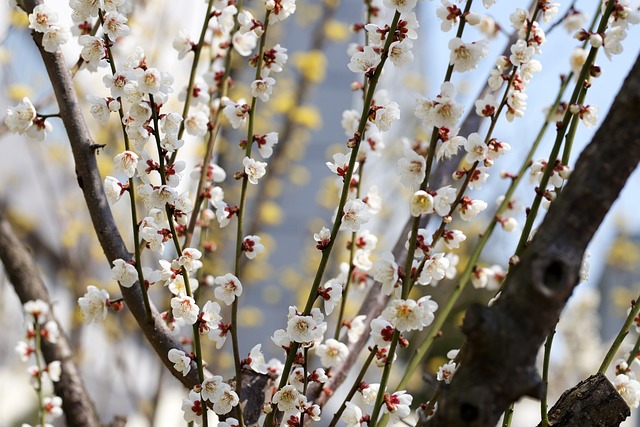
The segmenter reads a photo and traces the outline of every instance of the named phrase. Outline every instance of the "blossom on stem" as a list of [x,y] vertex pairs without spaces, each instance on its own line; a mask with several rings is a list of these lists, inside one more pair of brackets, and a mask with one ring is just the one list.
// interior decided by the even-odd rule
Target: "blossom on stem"
[[216,297],[227,305],[231,305],[235,299],[241,295],[243,290],[242,284],[236,276],[230,273],[228,273],[223,276],[216,277],[214,282],[217,286],[214,291]]
[[11,133],[24,134],[30,126],[32,126],[33,122],[37,115],[35,108],[27,97],[24,97],[21,103],[13,107],[8,108],[6,113],[5,122]]
[[410,189],[419,188],[425,178],[426,170],[426,159],[411,149],[407,149],[405,152],[405,156],[399,159],[397,163],[397,171],[400,176],[401,183],[406,187]]
[[249,235],[244,238],[241,247],[243,252],[248,259],[255,259],[256,255],[262,253],[264,250],[264,246],[260,243],[261,239],[259,236]]
[[244,172],[246,173],[248,180],[251,184],[257,185],[259,179],[263,177],[266,173],[266,169],[267,163],[257,161],[249,157],[245,157],[243,160]]
[[451,52],[450,57],[450,64],[454,66],[454,71],[459,72],[463,72],[475,69],[480,61],[487,55],[488,51],[487,44],[485,40],[469,43],[465,43],[458,37],[454,37],[449,43],[449,48]]
[[379,53],[371,46],[365,46],[362,50],[356,51],[352,56],[348,65],[349,70],[355,73],[366,73],[375,68],[379,63],[381,59]]
[[97,323],[101,323],[106,318],[108,311],[109,294],[106,290],[97,288],[97,287],[91,285],[87,287],[87,291],[83,297],[78,298],[78,304],[80,307],[83,318],[86,324],[94,322]]
[[278,143],[278,132],[270,132],[264,135],[254,135],[253,140],[257,147],[259,152],[263,159],[269,158],[273,153],[273,146]]
[[332,338],[327,340],[317,348],[316,353],[320,359],[320,363],[326,368],[339,367],[344,363],[349,353],[347,346],[343,343]]
[[345,203],[343,211],[341,228],[353,232],[357,232],[362,224],[368,222],[369,218],[368,205],[359,199],[350,199]]
[[[338,176],[345,177],[348,171],[349,164],[352,152],[348,151],[346,154],[340,153],[336,153],[332,156],[333,158],[333,162],[326,162],[327,167],[334,173]],[[358,169],[359,163],[355,162],[353,171],[354,173]]]
[[179,295],[172,298],[171,301],[172,313],[175,318],[183,319],[187,324],[192,325],[197,321],[200,312],[199,308],[192,297],[185,295]]
[[410,212],[412,216],[417,217],[423,214],[428,214],[434,212],[434,205],[433,196],[422,190],[417,190],[411,198],[410,205]]
[[307,316],[301,314],[293,307],[289,307],[289,316],[286,333],[290,338],[293,341],[304,344],[312,343],[321,339],[326,330],[327,324],[323,321],[324,317],[318,308],[312,309],[311,314]]
[[402,419],[406,418],[410,413],[410,406],[414,398],[403,390],[395,392],[391,395],[385,394],[383,409],[383,413],[389,413],[391,423],[395,423]]
[[251,92],[253,97],[259,99],[264,102],[268,101],[272,93],[276,80],[270,77],[264,77],[266,78],[256,80],[251,83]]
[[408,13],[412,11],[416,6],[417,0],[383,0],[383,5],[389,8],[397,10],[397,12],[402,13]]
[[122,259],[117,259],[112,262],[113,266],[111,270],[111,278],[119,282],[121,286],[129,288],[138,280],[138,274],[135,266],[129,263]]
[[168,358],[174,365],[174,369],[179,372],[184,376],[185,376],[190,372],[191,368],[191,357],[187,356],[185,352],[181,350],[173,348],[169,350],[168,354]]
[[430,296],[424,296],[417,301],[410,299],[396,299],[391,301],[389,305],[382,313],[382,317],[394,326],[398,330],[402,332],[414,330],[421,330],[432,322],[434,318],[434,313],[438,307],[437,303],[430,300]]
[[398,265],[394,259],[393,254],[388,253],[375,262],[372,268],[371,273],[374,279],[382,284],[382,292],[386,295],[390,295],[395,291],[398,286],[399,277],[398,272]]

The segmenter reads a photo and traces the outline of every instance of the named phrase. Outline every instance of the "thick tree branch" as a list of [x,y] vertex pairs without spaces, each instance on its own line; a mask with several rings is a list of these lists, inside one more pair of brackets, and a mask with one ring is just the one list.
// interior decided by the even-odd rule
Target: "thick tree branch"
[[[81,380],[80,373],[73,359],[73,352],[65,334],[60,327],[60,336],[55,344],[42,340],[42,350],[47,363],[57,360],[61,362],[61,374],[60,381],[54,384],[56,394],[64,400],[62,406],[68,426],[100,427],[99,421],[95,409]],[[37,268],[29,252],[15,234],[1,211],[0,213],[0,259],[4,265],[6,273],[22,303],[32,300],[40,299],[50,305],[49,295],[42,281]],[[52,320],[59,324],[51,312],[48,320]]]
[[549,419],[551,427],[590,426],[617,426],[630,415],[630,409],[618,392],[604,374],[598,373],[582,381],[574,387],[564,392],[557,402],[549,412]]
[[607,116],[591,142],[581,155],[565,189],[553,204],[533,240],[523,253],[520,262],[507,277],[502,295],[492,307],[472,306],[468,311],[462,328],[468,339],[460,367],[449,386],[443,389],[436,413],[429,426],[494,426],[508,405],[523,396],[540,397],[544,387],[535,368],[536,355],[547,334],[552,330],[567,300],[578,283],[582,257],[587,245],[640,160],[640,57],[626,79]]
[[[130,260],[132,256],[127,249],[109,207],[96,161],[96,154],[92,139],[85,122],[71,77],[71,73],[61,52],[49,53],[42,48],[42,35],[34,32],[34,39],[42,57],[55,93],[61,117],[70,141],[75,163],[78,184],[82,190],[92,222],[100,243],[109,262],[119,258]],[[137,283],[130,288],[121,287],[124,300],[147,338],[162,361],[169,369],[171,373],[187,387],[192,388],[198,381],[195,366],[186,377],[173,369],[173,365],[167,358],[168,351],[173,348],[181,348],[154,307],[152,307],[153,318],[150,323],[147,319],[141,291]],[[29,14],[36,5],[42,2],[38,0],[24,0],[25,8]]]

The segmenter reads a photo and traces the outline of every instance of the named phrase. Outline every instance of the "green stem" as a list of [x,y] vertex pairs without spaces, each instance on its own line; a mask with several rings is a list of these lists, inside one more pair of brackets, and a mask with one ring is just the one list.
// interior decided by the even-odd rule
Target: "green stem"
[[548,381],[550,358],[551,350],[553,341],[556,331],[555,327],[547,337],[544,348],[545,348],[544,352],[543,367],[542,375],[544,386],[544,393],[541,400],[541,427],[549,427],[550,423],[548,417],[548,405],[547,401],[548,393]]
[[400,335],[399,331],[395,330],[388,352],[378,392],[371,417],[368,427],[374,427],[378,424],[378,419],[383,403],[384,395],[386,392],[386,386],[388,382],[395,352]]
[[[345,311],[346,309],[348,294],[353,274],[355,267],[353,262],[357,245],[356,244],[357,232],[351,232],[351,245],[349,249],[349,268],[344,288],[342,292],[342,297],[341,299],[339,313],[336,324],[336,329],[334,333],[334,339],[338,340],[339,338]],[[356,198],[360,199],[363,177],[364,167],[365,161],[363,160],[359,167],[359,178],[356,189]]]
[[640,350],[640,335],[639,335],[633,348],[629,354],[629,355],[626,361],[628,367],[630,367],[635,359],[636,359]]
[[373,346],[375,347],[369,349],[370,353],[363,365],[351,388],[345,397],[337,412],[336,412],[329,425],[329,427],[335,427],[339,420],[342,414],[346,408],[346,403],[350,401],[358,390],[361,383],[367,371],[377,352],[377,346]]
[[[342,222],[342,212],[346,203],[349,190],[349,184],[351,180],[360,145],[366,126],[370,110],[371,102],[383,68],[388,56],[389,48],[394,38],[393,36],[400,18],[400,13],[396,12],[389,30],[388,36],[382,53],[380,62],[377,66],[374,73],[369,82],[368,90],[363,107],[358,129],[354,137],[353,146],[348,169],[344,179],[344,183],[334,223],[332,227],[330,240],[327,246],[323,249],[321,258],[307,300],[303,315],[309,315],[316,299],[318,288],[325,270],[339,230]],[[278,390],[286,385],[296,352],[299,347],[299,343],[292,343],[291,347],[288,352],[280,382],[278,386]],[[274,422],[275,410],[267,415],[264,426],[268,427],[272,427]]]
[[[236,245],[234,275],[240,279],[240,259],[243,253],[242,247],[243,239],[243,222],[246,209],[246,205],[248,184],[248,176],[244,174],[242,181],[239,209],[237,215]],[[235,298],[232,303],[231,322],[232,345],[233,349],[236,378],[236,392],[240,397],[242,384],[241,378],[242,374],[242,369],[238,338],[238,322],[237,318],[239,299]],[[256,117],[257,98],[253,97],[248,115],[247,138],[245,152],[245,157],[251,157],[251,152],[253,141],[254,122]],[[260,39],[258,58],[256,66],[255,81],[261,78],[263,59],[269,23],[270,11],[268,10],[265,15],[264,22],[264,31]],[[242,410],[238,404],[238,413],[240,425],[242,425]]]
[[46,425],[46,412],[44,408],[44,394],[42,378],[42,374],[43,366],[41,352],[41,326],[35,314],[34,325],[35,334],[34,338],[35,342],[35,350],[34,354],[37,368],[36,384],[36,388],[38,399],[38,414],[41,427]]
[[[182,114],[183,121],[181,123],[178,134],[177,139],[182,139],[185,128],[184,121],[187,118],[192,100],[193,90],[197,68],[201,53],[204,46],[204,42],[209,22],[212,16],[212,11],[214,0],[209,0],[205,17],[201,30],[199,40],[196,46],[194,46],[194,56],[190,72],[189,80],[186,92],[186,96]],[[175,159],[174,156],[171,161],[172,163]],[[177,152],[173,152],[175,157]],[[239,11],[241,6],[237,7]]]
[[622,327],[611,345],[600,366],[597,372],[604,374],[609,366],[627,335],[631,327],[634,323],[634,320],[640,312],[640,305],[638,302],[640,299],[640,294],[639,297],[632,301],[631,309],[624,322]]
[[[204,201],[204,196],[203,192],[207,177],[207,169],[213,157],[213,152],[220,127],[220,116],[222,109],[220,105],[216,110],[213,119],[213,124],[207,140],[201,175],[198,182],[194,207],[189,223],[185,232],[185,246],[189,246],[194,232],[201,207]],[[229,81],[231,69],[231,61],[233,48],[231,41],[225,58],[224,71],[221,81],[221,86],[216,98],[220,99],[226,97],[229,89]],[[238,30],[237,13],[234,19],[234,29],[232,33]],[[242,0],[237,3],[238,10],[242,9]],[[175,161],[175,151],[172,157],[171,162]]]
[[[553,167],[546,167],[543,174],[537,193],[528,215],[518,244],[514,255],[520,255],[524,249],[527,242],[541,203],[543,195],[548,184]],[[569,107],[577,102],[580,92],[584,89],[584,85],[589,75],[591,67],[594,63],[599,48],[592,47],[582,68],[578,78],[573,92],[568,105]],[[549,164],[553,163],[557,157],[563,140],[564,133],[569,125],[572,115],[568,107],[562,122],[558,127],[555,141],[549,157]],[[602,34],[605,31],[609,17],[616,2],[609,1],[600,21],[597,32]]]
[[509,427],[511,424],[512,419],[514,410],[514,405],[515,404],[511,403],[505,412],[503,420],[502,427]]
[[[554,102],[530,149],[517,174],[513,179],[505,194],[504,198],[490,222],[480,236],[479,240],[474,249],[451,295],[443,308],[439,310],[431,326],[429,334],[416,350],[407,367],[397,389],[404,389],[415,371],[435,340],[439,336],[439,332],[452,311],[460,296],[470,281],[473,270],[481,254],[498,222],[499,215],[507,209],[515,191],[525,174],[535,153],[545,134],[551,119],[561,102],[562,97],[570,81],[572,73],[563,81]],[[492,123],[497,119],[492,118]]]
[[[130,206],[134,247],[134,252],[135,266],[142,295],[145,308],[147,322],[152,322],[153,317],[151,310],[151,306],[145,281],[142,268],[141,255],[141,249],[139,235],[139,225],[137,215],[135,188],[133,177],[128,179],[129,188],[128,190],[130,202]],[[126,131],[126,127],[123,121],[124,117],[124,110],[121,97],[118,97],[119,109],[118,108],[119,119],[123,135],[125,150],[130,151],[130,143],[128,135]],[[108,60],[112,74],[114,76],[117,72],[115,61],[112,54],[111,43],[105,34],[104,42],[107,52]],[[99,10],[98,15],[100,24],[104,25],[104,18],[102,10]]]

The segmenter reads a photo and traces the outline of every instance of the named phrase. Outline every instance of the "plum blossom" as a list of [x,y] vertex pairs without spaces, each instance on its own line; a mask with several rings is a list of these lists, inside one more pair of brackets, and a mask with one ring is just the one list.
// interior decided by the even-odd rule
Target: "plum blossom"
[[389,8],[397,10],[400,13],[408,13],[412,11],[416,6],[417,0],[383,0],[383,5]]
[[383,106],[378,106],[374,107],[374,111],[373,116],[369,116],[369,120],[371,120],[378,128],[381,132],[385,132],[389,130],[392,123],[400,119],[400,112],[399,105],[395,102],[391,102]]
[[183,416],[184,420],[188,423],[193,422],[197,422],[201,421],[203,408],[202,401],[200,394],[190,389],[189,394],[187,399],[183,399],[181,408],[183,412]]
[[370,70],[375,68],[379,64],[380,60],[380,56],[372,46],[366,46],[360,51],[356,51],[352,56],[348,65],[349,70],[355,73],[366,73]]
[[345,203],[343,211],[341,228],[353,232],[357,232],[362,224],[368,222],[369,218],[368,205],[359,199],[350,199]]
[[179,295],[171,298],[171,304],[173,315],[176,318],[183,319],[187,324],[192,325],[197,321],[200,312],[199,308],[192,297],[185,295]]
[[482,40],[470,43],[465,43],[458,37],[454,37],[449,43],[449,49],[451,50],[450,59],[450,64],[454,66],[454,71],[459,72],[465,72],[476,68],[481,59],[482,59],[487,55],[488,51],[486,40]]
[[381,348],[388,347],[391,343],[395,329],[393,325],[388,321],[382,317],[377,317],[371,321],[370,328],[371,326],[371,335],[374,341],[375,345]]
[[168,358],[174,365],[174,369],[179,372],[184,376],[185,376],[190,372],[191,368],[191,357],[187,356],[185,352],[181,350],[173,348],[169,350],[168,354]]
[[83,318],[86,324],[94,322],[97,323],[101,323],[106,317],[108,312],[109,294],[106,290],[97,288],[97,287],[91,285],[87,287],[87,291],[82,297],[78,298],[78,304],[80,307]]
[[44,50],[50,53],[55,53],[59,49],[60,45],[67,43],[71,37],[71,33],[69,29],[60,25],[56,24],[51,24],[43,34],[42,43]]
[[405,156],[399,159],[397,163],[397,172],[400,176],[401,183],[406,187],[410,189],[419,188],[425,178],[426,168],[426,159],[411,149],[407,149],[405,152]]
[[417,282],[422,285],[434,285],[445,277],[447,269],[449,268],[449,259],[444,256],[444,253],[436,253],[432,255],[425,261],[423,269],[418,278]]
[[189,34],[186,29],[181,29],[178,34],[173,41],[172,45],[174,49],[178,52],[178,60],[183,59],[187,54],[193,50],[196,44],[191,38]]
[[618,374],[612,383],[618,392],[623,398],[629,407],[633,408],[637,408],[640,404],[640,382],[624,374]]
[[398,68],[413,62],[414,57],[411,51],[413,44],[410,40],[405,38],[403,40],[394,42],[390,45],[389,52],[389,60]]
[[119,37],[127,36],[130,32],[130,28],[126,25],[127,19],[124,15],[116,12],[108,12],[104,17],[104,23],[102,26],[104,33],[108,36],[111,41],[115,41]]
[[114,169],[115,171],[123,174],[129,178],[132,178],[135,174],[138,161],[138,155],[131,151],[126,151],[119,154],[114,157],[115,168]]
[[410,212],[412,216],[417,217],[423,214],[433,213],[434,211],[433,204],[434,206],[433,196],[422,190],[417,190],[411,198],[410,205]]
[[286,413],[298,411],[300,408],[300,402],[304,396],[298,391],[294,385],[287,385],[274,394],[272,398],[272,403],[277,405],[279,411],[282,411]]
[[242,293],[243,288],[241,283],[237,277],[230,273],[228,273],[223,276],[216,277],[214,282],[217,286],[214,291],[216,297],[227,305],[231,305],[237,296],[238,298]]
[[127,262],[122,259],[117,259],[112,262],[113,266],[111,270],[111,278],[119,282],[121,286],[129,288],[138,280],[138,274],[135,266]]
[[395,392],[391,395],[385,394],[384,404],[382,407],[384,413],[389,413],[391,423],[395,423],[402,419],[406,418],[410,413],[410,406],[414,398],[403,390]]
[[270,132],[264,135],[254,135],[253,140],[257,147],[259,152],[263,159],[268,159],[273,153],[273,146],[278,143],[278,132]]
[[33,11],[29,14],[28,18],[29,22],[29,28],[41,33],[46,32],[50,25],[58,23],[58,15],[56,11],[50,6],[46,4],[39,4],[34,7]]
[[190,114],[184,122],[186,132],[190,135],[198,137],[204,136],[208,130],[209,119],[205,113],[201,111],[194,113]]
[[11,132],[21,134],[26,132],[28,128],[32,126],[34,120],[37,116],[36,110],[29,99],[30,98],[24,97],[21,103],[13,107],[8,108],[6,114],[5,123]]
[[487,203],[483,201],[478,199],[474,200],[470,199],[469,196],[465,196],[460,202],[458,208],[460,216],[463,220],[468,221],[479,213],[487,208]]
[[259,99],[264,102],[268,101],[272,93],[276,80],[270,77],[264,77],[266,78],[255,80],[251,85],[251,92],[253,97]]
[[434,313],[438,307],[437,303],[430,300],[430,296],[424,296],[417,301],[410,299],[395,299],[391,301],[389,305],[382,313],[382,317],[390,323],[398,330],[402,332],[414,330],[421,330],[426,326],[430,325],[434,318]]
[[249,157],[245,157],[243,160],[244,171],[248,178],[248,181],[252,184],[257,185],[259,179],[263,177],[266,173],[266,169],[267,163],[258,161]]
[[248,259],[255,259],[256,255],[262,253],[264,250],[264,246],[260,243],[261,239],[259,236],[253,235],[249,235],[244,238],[241,247],[243,252]]
[[293,307],[289,307],[289,316],[286,333],[293,341],[304,344],[311,343],[321,339],[328,325],[323,321],[324,317],[318,308],[312,309],[311,314],[306,316],[301,314]]
[[316,353],[320,359],[321,365],[328,368],[341,366],[344,362],[349,353],[347,346],[343,343],[332,338],[325,341],[324,344],[319,345]]
[[483,162],[488,155],[488,148],[481,136],[477,133],[471,133],[468,137],[464,145],[464,147],[467,153],[464,160],[471,164],[475,162]]
[[387,295],[391,295],[395,290],[398,284],[399,277],[398,272],[398,264],[396,263],[392,254],[388,253],[375,262],[372,268],[371,273],[374,279],[382,284],[382,292]]
[[[333,162],[326,162],[327,167],[334,173],[338,176],[343,177],[347,175],[350,160],[351,156],[351,150],[346,153],[336,153],[332,156],[333,158]],[[355,161],[353,172],[354,172],[358,169],[359,163]]]
[[445,186],[439,189],[438,189],[434,198],[434,210],[438,215],[443,217],[449,214],[450,208],[452,204],[456,197],[456,189],[449,186]]
[[346,427],[362,427],[362,422],[363,414],[361,409],[356,405],[351,402],[346,402],[345,406],[347,406],[342,414],[341,419],[346,425]]

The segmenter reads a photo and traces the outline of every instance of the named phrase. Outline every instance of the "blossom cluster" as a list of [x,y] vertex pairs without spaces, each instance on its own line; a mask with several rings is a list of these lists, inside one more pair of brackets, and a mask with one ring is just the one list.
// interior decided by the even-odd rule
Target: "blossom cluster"
[[[104,191],[111,206],[128,198],[131,205],[134,255],[111,260],[111,278],[125,289],[139,286],[149,306],[147,291],[167,288],[168,306],[161,316],[174,335],[185,325],[193,330],[193,349],[173,348],[165,354],[177,377],[197,376],[197,383],[182,402],[184,421],[202,424],[209,409],[227,419],[219,425],[240,425],[229,413],[242,410],[238,392],[220,376],[205,371],[199,339],[205,337],[221,350],[229,337],[237,341],[237,306],[243,291],[239,258],[254,259],[265,251],[262,236],[241,234],[247,187],[261,184],[278,143],[277,132],[253,133],[257,108],[272,99],[277,81],[288,60],[287,49],[278,44],[268,47],[267,31],[296,12],[296,0],[263,0],[257,4],[264,17],[262,21],[233,1],[211,0],[200,40],[193,39],[187,29],[180,30],[172,42],[178,61],[193,56],[194,79],[178,90],[177,99],[186,104],[182,113],[170,111],[175,78],[166,70],[154,68],[141,47],[134,47],[120,65],[111,49],[132,32],[127,24],[133,3],[122,0],[71,0],[73,31],[60,27],[57,14],[49,6],[38,5],[29,16],[29,27],[42,34],[44,50],[54,52],[74,34],[78,39],[84,69],[101,75],[104,95],[88,94],[89,113],[103,126],[117,114],[125,144],[113,158],[113,167],[104,179]],[[397,70],[413,62],[419,27],[414,0],[384,0],[368,3],[371,21],[353,27],[366,33],[365,44],[351,43],[347,68],[358,80],[351,88],[362,96],[362,111],[347,108],[341,115],[347,145],[325,163],[340,188],[340,201],[331,226],[312,235],[322,258],[306,308],[288,307],[286,325],[274,332],[271,341],[284,352],[287,364],[276,358],[266,362],[260,344],[253,347],[245,359],[234,353],[237,375],[244,368],[276,377],[280,384],[262,410],[262,422],[279,410],[285,425],[299,425],[304,416],[319,422],[322,408],[306,395],[311,383],[327,393],[332,371],[342,368],[352,357],[350,346],[367,336],[375,367],[390,370],[399,350],[407,348],[412,333],[433,325],[440,306],[424,291],[456,276],[460,258],[456,253],[467,239],[465,224],[488,209],[488,203],[466,193],[483,187],[496,160],[510,151],[511,145],[492,136],[493,126],[503,112],[509,122],[525,115],[529,82],[543,69],[538,58],[547,39],[539,21],[549,23],[558,12],[558,5],[545,0],[538,2],[537,15],[518,8],[509,17],[516,38],[507,55],[498,57],[488,77],[487,89],[472,107],[473,114],[492,123],[489,132],[460,135],[465,107],[452,80],[453,74],[474,71],[489,53],[488,39],[468,41],[462,30],[464,25],[477,26],[484,35],[495,35],[498,26],[491,18],[472,11],[463,12],[456,2],[441,0],[436,12],[442,31],[461,30],[449,41],[448,75],[432,97],[418,96],[412,112],[430,141],[402,138],[395,171],[408,196],[406,202],[414,227],[402,241],[408,258],[403,266],[393,253],[376,254],[379,239],[368,226],[383,207],[380,189],[363,181],[365,165],[383,155],[402,112],[394,94],[376,87],[388,60]],[[361,426],[382,413],[389,413],[393,422],[409,417],[413,398],[406,390],[389,391],[384,374],[380,383],[356,385],[363,405],[345,402],[340,419],[349,426]],[[604,33],[582,29],[586,16],[574,10],[563,18],[565,28],[594,49],[602,48],[608,57],[621,53],[628,26],[640,22],[640,14],[624,0],[618,0]],[[223,229],[235,220],[238,229],[235,271],[204,275],[206,255],[210,249],[204,233],[213,223]],[[25,361],[36,352],[38,338],[56,342],[56,322],[46,322],[47,304],[37,301],[24,304],[30,326],[27,340],[15,348]],[[572,171],[560,161],[543,158],[529,164],[530,179],[542,187],[543,206],[547,208]],[[27,98],[9,110],[5,122],[12,132],[43,140],[52,127]],[[230,174],[216,162],[212,147],[222,122],[248,135],[238,144],[243,151],[240,170]],[[389,300],[380,315],[367,322],[365,315],[343,320],[349,290],[359,290],[376,285]],[[112,298],[107,291],[90,285],[78,303],[86,323],[103,323],[110,309],[121,310],[122,300]],[[474,288],[499,291],[507,274],[501,266],[480,267],[469,262],[467,278]],[[560,124],[567,117],[593,127],[598,121],[598,107],[580,100],[552,113]],[[237,55],[256,71],[243,98],[229,91],[231,58]],[[631,407],[640,403],[640,385],[631,370],[621,361],[614,384]],[[342,263],[336,276],[323,281],[325,264],[341,232],[348,239],[349,263]],[[208,141],[205,160],[189,171],[187,162],[177,157],[190,139]],[[506,231],[517,230],[516,214],[524,208],[514,197],[494,218]],[[435,162],[460,164],[448,183],[434,185],[429,175]],[[38,388],[44,379],[59,380],[60,362],[53,362],[46,367],[29,368]],[[449,384],[458,367],[457,350],[452,350],[435,378]],[[222,188],[228,176],[243,182],[238,206]],[[584,49],[574,52],[571,61],[575,74],[584,73],[588,52]],[[42,405],[51,417],[60,414],[60,398],[53,397]],[[209,49],[208,70],[197,74],[200,50]],[[212,300],[196,300],[199,286],[212,288]],[[334,337],[327,338],[332,313],[339,313]],[[440,221],[434,229],[419,223],[428,215]],[[591,79],[599,76],[599,68],[592,64],[587,71]],[[320,366],[313,369],[308,356],[315,356]],[[190,189],[189,180],[198,183],[196,195]],[[89,31],[99,24],[101,34]],[[383,20],[393,14],[392,24]],[[487,9],[493,0],[482,1]]]
[[[40,421],[54,420],[63,414],[62,405],[62,398],[51,393],[54,383],[60,381],[62,370],[62,363],[58,360],[48,361],[45,366],[42,351],[43,341],[53,345],[57,343],[60,333],[57,322],[49,318],[49,304],[40,299],[27,301],[23,306],[25,316],[26,332],[25,341],[21,341],[16,345],[15,350],[21,360],[25,363],[34,358],[36,364],[28,366],[27,371],[31,379],[31,383],[39,397],[39,405],[38,412]],[[22,426],[29,426],[27,423]]]

